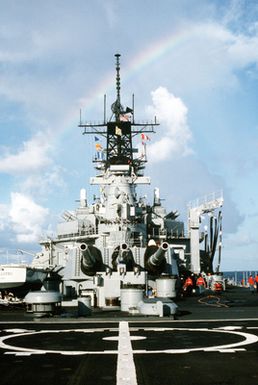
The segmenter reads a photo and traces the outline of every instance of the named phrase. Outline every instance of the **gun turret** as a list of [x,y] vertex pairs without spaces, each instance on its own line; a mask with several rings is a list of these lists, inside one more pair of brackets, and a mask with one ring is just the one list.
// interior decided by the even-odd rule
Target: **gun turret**
[[118,246],[117,246],[113,253],[112,257],[112,261],[113,269],[116,270],[118,264],[125,264],[126,266],[126,270],[128,271],[132,271],[135,264],[133,255],[131,251],[126,243],[124,243]]
[[84,243],[81,243],[79,247],[82,256],[81,259],[81,269],[84,274],[92,276],[96,274],[97,271],[101,271],[103,264],[101,252],[99,249],[92,245],[88,245]]
[[169,245],[167,242],[163,242],[159,248],[157,245],[151,245],[146,248],[145,255],[145,267],[148,272],[152,274],[160,274],[165,271],[166,261],[165,254],[168,249],[169,249]]

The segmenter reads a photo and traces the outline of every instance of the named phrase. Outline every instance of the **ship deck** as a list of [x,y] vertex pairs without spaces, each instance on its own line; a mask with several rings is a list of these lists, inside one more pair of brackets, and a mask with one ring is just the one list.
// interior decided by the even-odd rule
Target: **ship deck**
[[135,316],[117,311],[93,312],[92,316],[78,318],[72,313],[67,312],[60,316],[35,320],[32,315],[25,313],[23,309],[2,307],[0,313],[0,355],[1,384],[58,384],[67,385],[76,384],[159,385],[244,385],[250,382],[258,384],[258,294],[253,294],[246,288],[230,287],[217,297],[207,291],[202,297],[194,296],[178,300],[179,311],[175,320],[171,317]]

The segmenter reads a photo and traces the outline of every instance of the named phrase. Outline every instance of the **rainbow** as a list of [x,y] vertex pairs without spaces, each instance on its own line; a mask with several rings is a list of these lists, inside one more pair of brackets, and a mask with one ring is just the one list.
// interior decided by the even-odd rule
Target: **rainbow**
[[[142,71],[147,67],[166,55],[172,50],[174,49],[192,36],[194,32],[193,28],[190,30],[185,28],[172,34],[169,34],[161,39],[147,46],[147,47],[132,58],[126,66],[122,65],[123,73],[122,80],[126,81],[134,75]],[[85,109],[88,111],[93,108],[97,101],[103,100],[103,95],[109,93],[109,90],[114,90],[114,83],[115,75],[113,70],[107,74],[96,86],[92,91],[85,96],[81,98],[77,105],[74,109],[69,111],[69,116],[66,117],[66,122],[68,123],[62,132],[61,135],[73,128],[79,120],[79,112],[80,108]]]

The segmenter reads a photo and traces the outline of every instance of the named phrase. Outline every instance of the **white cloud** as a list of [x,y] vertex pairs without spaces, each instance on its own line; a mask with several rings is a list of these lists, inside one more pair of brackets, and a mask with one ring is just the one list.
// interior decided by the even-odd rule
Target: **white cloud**
[[5,229],[6,225],[6,218],[8,215],[8,209],[7,205],[3,204],[0,204],[0,231],[3,231]]
[[233,270],[232,266],[238,270],[252,270],[258,268],[257,257],[257,249],[258,243],[256,230],[258,225],[258,216],[256,215],[252,217],[248,216],[245,217],[243,222],[239,224],[238,229],[234,232],[228,233],[224,233],[223,238],[223,270]]
[[54,165],[49,170],[45,170],[45,172],[40,172],[36,174],[34,173],[30,175],[26,176],[26,178],[21,182],[20,187],[23,193],[26,193],[34,196],[35,197],[39,197],[44,200],[50,194],[57,189],[62,189],[63,192],[66,187],[66,184],[62,175],[67,171],[60,166]]
[[22,243],[28,243],[37,242],[42,232],[42,227],[45,221],[48,214],[48,209],[44,208],[36,203],[29,197],[17,192],[13,192],[11,195],[11,205],[9,213],[9,224],[12,228],[16,235],[17,242]]
[[104,2],[100,1],[99,0],[99,5],[102,7],[103,7],[108,23],[110,27],[114,27],[116,26],[119,19],[118,16],[118,12],[117,12],[119,4],[115,1]]
[[258,63],[258,38],[257,34],[251,37],[243,35],[235,36],[232,40],[232,44],[228,48],[228,56],[233,68],[236,67],[239,69],[248,66],[252,63]]
[[9,150],[0,160],[0,172],[15,175],[22,173],[33,172],[37,171],[45,167],[51,163],[51,161],[48,154],[51,147],[49,143],[46,139],[47,134],[38,134],[30,140],[23,143],[22,149],[15,154],[9,153]]
[[[180,38],[180,43],[176,45],[176,49],[174,49],[173,40],[173,34],[165,51],[167,55],[161,55],[158,62],[153,67],[153,73],[151,77],[148,71],[142,75],[146,83],[145,75],[148,78],[148,83],[163,79],[163,85],[166,80],[166,86],[172,85],[174,90],[181,95],[185,93],[203,96],[201,91],[205,91],[212,94],[216,90],[234,90],[238,87],[240,82],[239,71],[243,70],[247,72],[250,66],[258,64],[258,28],[254,24],[252,31],[246,31],[238,32],[231,30],[220,22],[207,20],[197,23],[189,22],[189,20],[179,28],[179,35],[182,28],[188,32]],[[177,34],[175,33],[175,42],[177,39]],[[159,68],[160,73],[156,73]]]
[[150,162],[157,162],[166,160],[178,156],[184,156],[193,152],[189,146],[192,136],[191,132],[187,124],[187,108],[180,98],[176,97],[165,88],[163,87],[158,87],[152,94],[153,106],[148,106],[148,111],[153,117],[153,115],[157,116],[158,120],[162,125],[162,127],[159,132],[162,134],[162,138],[155,142],[148,145],[148,154]]

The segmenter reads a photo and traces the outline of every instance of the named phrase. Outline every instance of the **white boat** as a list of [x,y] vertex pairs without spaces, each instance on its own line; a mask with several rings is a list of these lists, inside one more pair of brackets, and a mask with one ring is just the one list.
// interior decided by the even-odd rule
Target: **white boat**
[[47,269],[38,268],[20,264],[6,264],[4,265],[0,265],[0,290],[11,289],[22,286],[26,284],[41,284],[46,277],[48,272]]

